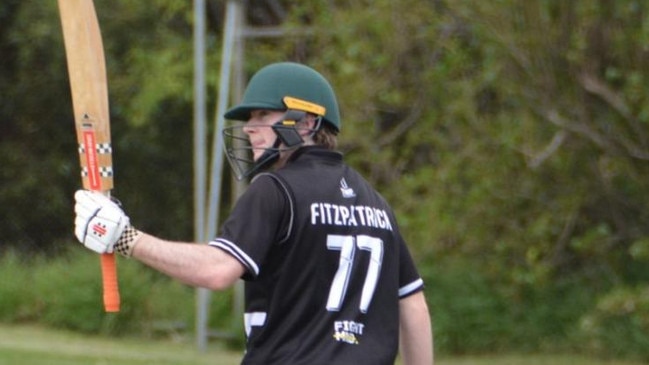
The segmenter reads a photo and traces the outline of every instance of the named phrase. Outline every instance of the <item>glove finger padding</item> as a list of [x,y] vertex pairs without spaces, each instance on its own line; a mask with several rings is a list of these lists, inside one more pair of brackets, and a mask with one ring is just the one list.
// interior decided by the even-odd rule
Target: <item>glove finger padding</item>
[[76,215],[75,222],[75,235],[80,242],[90,249],[98,253],[112,253],[115,245],[129,223],[129,219],[118,205],[105,196],[99,193],[84,190],[80,190],[75,193],[75,211]]

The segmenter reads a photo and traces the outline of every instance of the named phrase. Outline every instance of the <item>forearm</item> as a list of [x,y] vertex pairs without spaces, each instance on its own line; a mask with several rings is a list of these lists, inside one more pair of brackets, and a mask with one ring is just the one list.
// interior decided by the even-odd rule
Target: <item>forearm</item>
[[214,290],[222,290],[236,282],[243,273],[243,268],[241,264],[229,255],[217,248],[204,244],[166,241],[144,233],[136,243],[132,253],[132,257],[155,269],[172,277],[186,284],[198,287],[202,287]]
[[433,344],[433,335],[431,325],[430,317],[424,295],[420,292],[400,301],[400,350],[404,365],[430,365],[434,363]]

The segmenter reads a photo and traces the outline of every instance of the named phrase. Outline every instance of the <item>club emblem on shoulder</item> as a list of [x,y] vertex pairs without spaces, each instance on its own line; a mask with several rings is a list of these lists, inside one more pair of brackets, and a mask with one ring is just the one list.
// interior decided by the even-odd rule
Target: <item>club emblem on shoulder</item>
[[356,195],[353,189],[348,186],[346,181],[343,177],[340,181],[340,189],[343,197],[346,198],[351,198],[356,197]]

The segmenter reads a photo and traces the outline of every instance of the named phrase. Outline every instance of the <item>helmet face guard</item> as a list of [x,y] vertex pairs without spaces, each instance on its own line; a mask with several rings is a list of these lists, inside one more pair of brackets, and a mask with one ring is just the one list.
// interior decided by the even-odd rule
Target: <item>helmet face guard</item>
[[[269,127],[273,130],[277,137],[275,141],[271,147],[264,148],[264,153],[256,160],[254,160],[254,149],[250,144],[247,136],[243,130],[245,124],[240,122],[236,125],[225,127],[222,132],[224,137],[225,144],[224,145],[225,153],[238,181],[250,176],[273,165],[278,159],[281,152],[294,149],[305,143],[299,132],[301,128],[296,124],[306,118],[306,112],[298,110],[294,110],[290,109],[284,114],[283,118]],[[318,116],[315,128],[311,129],[311,133],[315,133],[320,127],[322,118]]]
[[[271,165],[279,156],[279,151],[278,146],[266,149],[263,155],[256,161],[253,159],[254,152],[245,133],[243,131],[243,123],[239,122],[237,125],[225,127],[222,132],[224,139],[224,151],[231,167],[237,180],[242,180]],[[277,140],[274,145],[277,145]]]

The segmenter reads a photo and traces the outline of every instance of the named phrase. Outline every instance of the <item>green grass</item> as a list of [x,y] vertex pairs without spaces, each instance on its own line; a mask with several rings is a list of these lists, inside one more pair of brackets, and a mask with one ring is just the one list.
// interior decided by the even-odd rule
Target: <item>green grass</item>
[[[139,338],[110,338],[95,336],[86,336],[72,332],[48,329],[34,326],[20,326],[0,325],[0,365],[100,365],[187,364],[197,365],[204,364],[234,365],[239,364],[241,353],[225,349],[217,344],[212,343],[206,352],[198,352],[191,338],[179,337],[163,340],[147,340]],[[641,363],[599,360],[580,356],[566,355],[493,355],[487,356],[440,358],[435,364],[440,365],[516,365],[520,364],[531,365],[637,365]]]
[[165,365],[198,364],[217,364],[230,365],[239,364],[242,354],[220,348],[215,344],[211,344],[209,349],[202,353],[198,351],[190,339],[180,338],[165,340],[146,340],[139,338],[110,338],[95,336],[86,336],[76,333],[29,326],[14,326],[0,325],[0,365],[74,365],[78,364],[89,365],[133,365],[156,364]]

